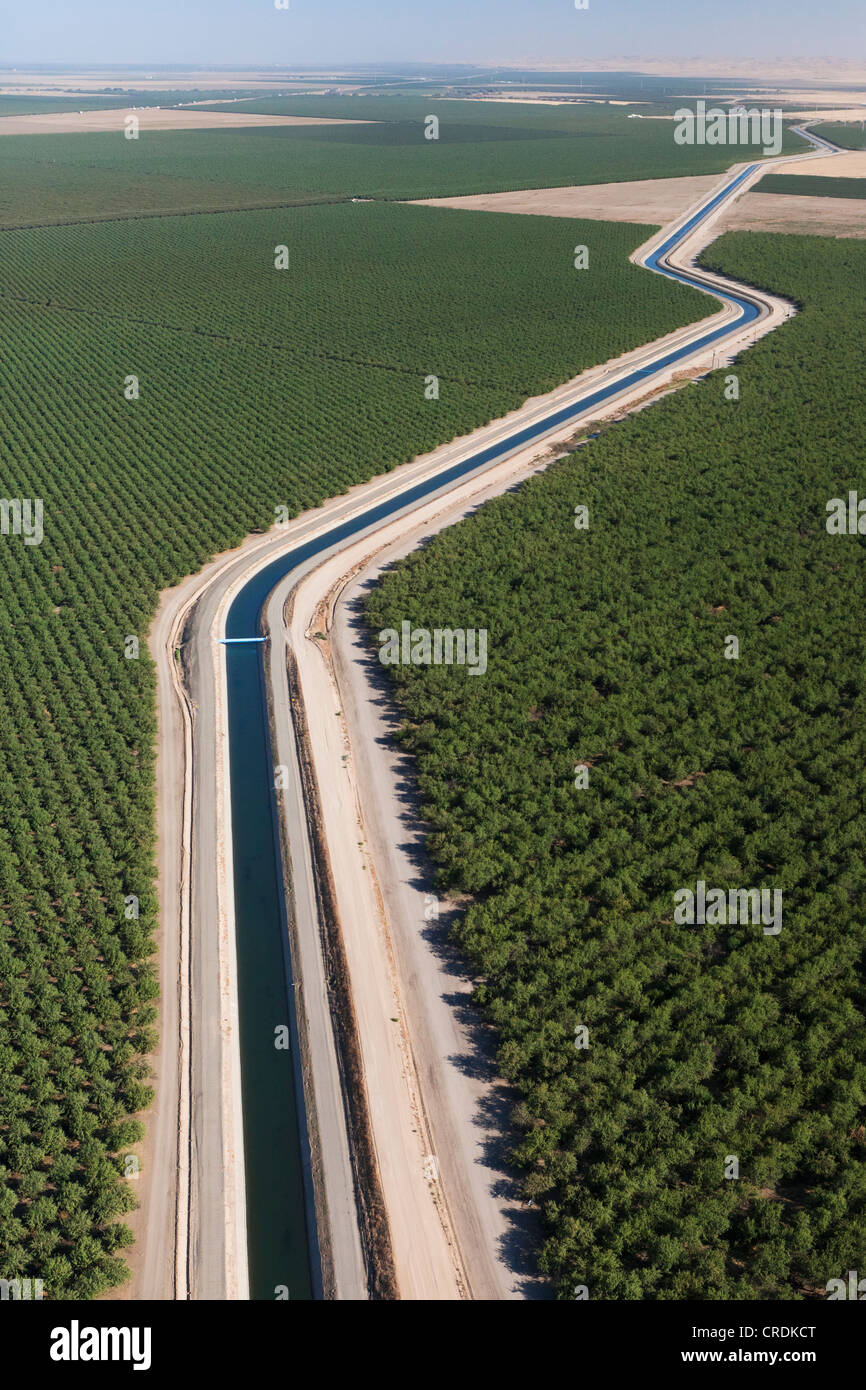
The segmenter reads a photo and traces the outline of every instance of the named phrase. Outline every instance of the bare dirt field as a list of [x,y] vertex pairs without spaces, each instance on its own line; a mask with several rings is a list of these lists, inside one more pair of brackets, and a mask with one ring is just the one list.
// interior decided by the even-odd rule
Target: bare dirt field
[[519,191],[448,198],[418,200],[426,205],[486,211],[633,222],[662,225],[681,213],[718,183],[718,175],[710,175]]
[[842,198],[768,194],[748,192],[726,213],[719,230],[740,230],[855,238],[866,238],[866,200]]
[[798,163],[795,171],[797,175],[805,175],[819,177],[834,177],[866,178],[866,151],[853,151],[837,155],[831,161],[819,156],[813,159],[806,159]]
[[815,117],[828,115],[827,107],[834,108],[832,113],[842,119],[854,119],[844,114],[845,107],[853,107],[859,113],[866,104],[866,90],[855,88],[848,90],[810,90],[757,85],[747,93],[739,92],[727,98],[748,105],[754,103],[760,104],[771,102],[783,106],[789,115],[799,115],[804,118],[810,113],[789,111],[790,106],[819,106],[824,109],[812,113]]
[[785,117],[803,121],[830,120],[838,122],[858,122],[866,120],[866,97],[861,93],[858,105],[847,106],[835,105],[829,107],[789,110],[785,102],[775,96],[767,96],[763,97],[763,102],[785,107]]
[[186,109],[129,108],[95,111],[0,117],[0,135],[123,132],[126,118],[135,114],[143,130],[219,129],[261,126],[333,125],[367,123],[333,118],[257,115],[240,112],[215,112]]

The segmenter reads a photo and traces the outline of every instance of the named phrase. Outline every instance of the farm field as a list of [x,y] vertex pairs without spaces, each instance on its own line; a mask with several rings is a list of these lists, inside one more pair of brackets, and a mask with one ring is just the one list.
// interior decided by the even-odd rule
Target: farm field
[[851,178],[847,177],[833,178],[828,177],[817,179],[808,175],[781,174],[764,176],[757,187],[760,194],[778,194],[841,198],[863,199],[866,195],[866,178]]
[[578,217],[611,221],[634,221],[635,217],[662,225],[687,209],[718,185],[718,179],[712,175],[678,179],[658,179],[527,190],[510,193],[477,194],[455,199],[425,199],[419,201],[434,206],[447,206],[473,210],[562,217]]
[[[342,99],[302,98],[242,103],[244,112],[351,118],[380,123],[361,127],[265,127],[234,131],[143,132],[136,142],[120,134],[18,135],[0,139],[0,225],[10,226],[146,213],[290,204],[352,197],[407,199],[720,173],[738,158],[750,157],[750,147],[676,146],[669,121],[630,121],[625,107],[537,108],[508,104],[363,97]],[[441,120],[439,141],[424,139],[426,115],[437,114]],[[785,149],[798,152],[804,142],[786,130]],[[238,112],[237,104],[199,108]]]
[[[134,1113],[146,1108],[154,1015],[153,676],[144,639],[160,591],[257,528],[271,526],[278,505],[294,514],[492,418],[588,366],[699,317],[711,309],[705,297],[626,264],[648,227],[518,219],[415,207],[342,205],[1,232],[0,236],[1,458],[6,494],[43,502],[43,543],[4,536],[0,612],[5,658],[0,676],[0,765],[2,769],[0,963],[0,1097],[10,1125],[1,1134],[0,1264],[9,1277],[41,1276],[53,1298],[92,1297],[122,1281],[134,1187],[121,1177],[121,1157],[142,1134]],[[573,268],[575,242],[590,246],[590,272]],[[274,269],[276,246],[289,248],[289,269]],[[429,375],[439,377],[439,400],[424,398]]]
[[[109,173],[96,169],[73,169],[60,162],[48,166],[16,164],[8,180],[0,188],[0,228],[24,228],[124,220],[134,221],[183,213],[211,213],[234,209],[285,207],[343,201],[343,196],[292,191],[256,193],[238,185],[201,182],[187,177],[141,174],[129,169]],[[3,147],[0,143],[0,167],[3,163]],[[77,140],[88,137],[72,136],[63,138]],[[45,141],[51,137],[39,137],[27,137]]]
[[[189,101],[192,95],[189,91],[180,89],[131,89],[118,92],[69,90],[65,95],[39,95],[28,92],[0,92],[0,118],[12,115],[53,115],[71,111],[75,112],[123,108],[135,105],[159,105],[163,107],[179,102]],[[221,100],[230,94],[225,90],[195,93],[196,100]]]
[[200,106],[187,105],[182,108],[155,106],[112,108],[88,111],[80,110],[5,117],[0,123],[0,135],[5,137],[26,135],[109,134],[126,138],[127,124],[132,117],[138,124],[138,133],[132,139],[146,138],[155,133],[179,130],[230,131],[236,129],[261,129],[273,126],[299,127],[349,123],[326,118],[259,116],[245,113],[238,104],[225,111],[202,110]]
[[[454,932],[476,976],[475,999],[498,1034],[500,1071],[514,1085],[513,1154],[546,1227],[540,1263],[566,1302],[581,1284],[597,1300],[797,1300],[823,1296],[828,1278],[866,1263],[862,1053],[866,803],[862,771],[866,746],[863,536],[827,534],[827,501],[865,490],[862,323],[866,247],[811,238],[727,234],[706,257],[714,268],[798,300],[802,312],[736,363],[740,399],[725,399],[724,371],[605,431],[566,460],[442,534],[389,571],[366,604],[371,633],[399,627],[488,629],[486,676],[474,680],[458,667],[390,666],[404,720],[400,743],[414,756],[441,892],[465,905]],[[765,936],[760,926],[678,925],[673,894],[702,880],[725,890],[755,885],[783,890],[781,931]],[[575,529],[576,506],[589,507],[589,530]],[[739,637],[739,659],[724,659],[730,633]],[[739,1180],[725,1180],[731,1155],[739,1162]]]
[[[66,97],[15,96],[0,94],[0,130],[2,130],[2,118],[8,116],[31,115],[52,115],[74,110],[88,111],[101,109],[118,108],[137,103],[137,94],[132,94],[122,97],[112,96],[96,97],[77,94]],[[153,96],[148,96],[147,100],[157,100]],[[166,94],[165,101],[170,99]]]
[[[197,337],[269,355],[280,372],[312,360],[318,373],[344,364],[362,369],[381,386],[372,399],[387,402],[394,376],[408,377],[420,402],[414,414],[428,422],[422,442],[425,450],[444,428],[456,433],[477,421],[443,388],[436,412],[424,411],[424,379],[428,371],[468,393],[483,387],[494,415],[631,345],[713,312],[713,301],[684,287],[665,283],[628,263],[628,254],[652,230],[648,227],[550,219],[528,225],[511,217],[417,207],[343,204],[332,206],[154,220],[145,225],[122,222],[103,227],[56,227],[2,236],[4,272],[0,298],[7,307],[30,306],[77,328],[145,330]],[[591,269],[577,272],[573,264],[575,244],[587,245]],[[390,466],[398,457],[376,450],[373,469]],[[275,271],[275,249],[287,248],[288,269]],[[310,418],[317,414],[301,391],[292,395]],[[515,336],[509,329],[518,318],[525,331]],[[555,335],[546,330],[553,318],[559,319]]]
[[[780,196],[755,191],[745,194],[721,219],[720,229],[765,233],[841,238],[860,238],[866,235],[866,200],[848,197],[819,197],[811,193]],[[815,179],[816,185],[824,181]]]
[[866,148],[866,129],[863,121],[844,123],[836,123],[832,121],[822,121],[820,128],[820,133],[832,142],[846,149],[861,150]]

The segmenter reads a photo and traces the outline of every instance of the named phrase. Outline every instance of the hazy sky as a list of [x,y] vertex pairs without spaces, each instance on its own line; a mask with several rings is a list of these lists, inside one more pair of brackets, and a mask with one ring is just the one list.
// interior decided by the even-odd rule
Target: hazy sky
[[573,0],[289,0],[289,11],[277,10],[273,0],[0,0],[0,63],[101,63],[280,64],[415,61],[420,62],[577,61],[628,54],[646,57],[699,56],[770,58],[840,57],[866,60],[865,0],[589,0],[589,10],[576,11]]

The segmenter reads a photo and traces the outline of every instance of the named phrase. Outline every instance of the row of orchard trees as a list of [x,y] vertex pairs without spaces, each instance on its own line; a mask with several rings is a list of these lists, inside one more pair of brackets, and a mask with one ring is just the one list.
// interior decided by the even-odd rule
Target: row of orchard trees
[[[748,235],[723,238],[712,257],[721,270],[800,300],[801,314],[738,361],[739,400],[725,392],[722,372],[610,430],[566,461],[447,532],[387,574],[366,607],[374,634],[386,628],[487,628],[488,669],[481,679],[458,667],[390,666],[404,720],[400,741],[414,754],[441,890],[471,895],[455,936],[478,975],[475,997],[498,1032],[501,1073],[514,1085],[513,1158],[545,1223],[538,1258],[563,1299],[776,1299],[824,1296],[828,1281],[866,1265],[866,1087],[863,962],[866,897],[866,702],[863,683],[866,537],[827,533],[827,500],[866,492],[863,307],[866,247],[851,243]],[[677,918],[677,892],[707,888],[781,890],[781,929],[773,935],[758,921]],[[574,528],[577,506],[588,507],[588,528]]]

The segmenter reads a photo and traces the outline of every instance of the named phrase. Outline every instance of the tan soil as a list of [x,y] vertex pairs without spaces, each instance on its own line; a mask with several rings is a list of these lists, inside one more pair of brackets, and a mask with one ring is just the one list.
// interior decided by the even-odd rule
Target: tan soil
[[257,115],[243,112],[218,112],[184,109],[129,108],[96,111],[0,117],[0,135],[119,132],[125,132],[125,119],[132,114],[138,118],[141,130],[163,130],[237,128],[255,126],[303,126],[369,123],[331,118]]
[[678,215],[718,183],[718,175],[709,175],[544,189],[421,200],[425,205],[473,210],[619,221],[662,225]]
[[866,238],[866,200],[843,198],[766,194],[749,192],[736,202],[726,215],[721,225],[723,230],[740,230],[855,238]]
[[[735,99],[747,105],[753,102],[760,102],[770,99],[786,107],[795,104],[802,106],[807,103],[824,107],[843,108],[850,105],[859,108],[866,102],[866,91],[854,89],[846,90],[808,90],[756,85],[748,95],[734,94]],[[819,114],[825,116],[829,113],[825,110]]]
[[[820,109],[800,109],[792,111],[785,109],[786,116],[794,119],[813,121],[820,120],[842,122],[860,122],[866,119],[866,95],[861,95],[859,104],[848,107],[839,106],[835,105],[831,108],[824,107]],[[785,105],[776,97],[772,97],[771,105]],[[765,97],[765,101],[770,101],[770,97]]]
[[[804,175],[820,177],[835,177],[866,178],[866,150],[840,154],[829,160],[823,157],[804,160],[798,163],[795,171],[797,175]],[[815,134],[821,134],[820,127]]]

